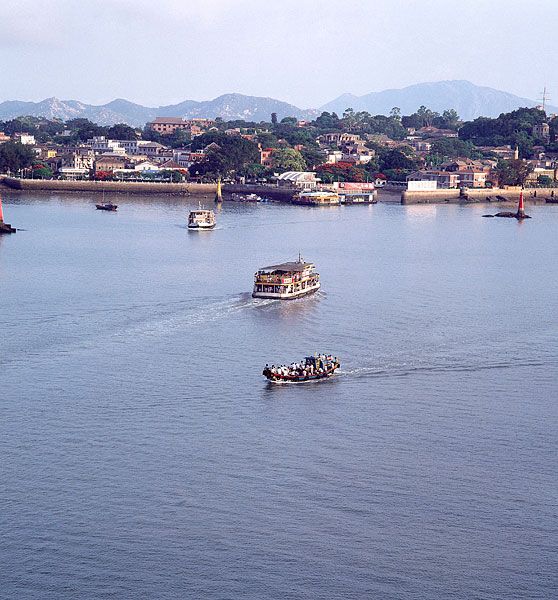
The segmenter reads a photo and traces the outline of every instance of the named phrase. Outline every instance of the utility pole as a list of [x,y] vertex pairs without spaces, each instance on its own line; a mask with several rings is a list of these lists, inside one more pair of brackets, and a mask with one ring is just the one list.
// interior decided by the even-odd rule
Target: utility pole
[[547,94],[547,89],[545,85],[541,93],[541,97],[537,99],[541,102],[542,110],[545,111],[546,109],[546,104],[550,99],[550,98]]

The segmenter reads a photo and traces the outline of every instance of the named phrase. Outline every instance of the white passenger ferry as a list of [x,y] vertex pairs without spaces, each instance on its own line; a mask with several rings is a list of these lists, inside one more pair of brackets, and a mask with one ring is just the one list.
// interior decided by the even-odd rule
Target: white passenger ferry
[[200,205],[199,209],[190,211],[188,219],[188,228],[191,229],[201,230],[210,229],[214,228],[216,224],[216,219],[213,210],[209,210],[203,209]]
[[284,299],[294,299],[317,291],[320,287],[320,279],[319,274],[315,272],[315,264],[306,262],[299,256],[298,261],[283,263],[262,268],[256,272],[253,292],[252,297],[257,298]]

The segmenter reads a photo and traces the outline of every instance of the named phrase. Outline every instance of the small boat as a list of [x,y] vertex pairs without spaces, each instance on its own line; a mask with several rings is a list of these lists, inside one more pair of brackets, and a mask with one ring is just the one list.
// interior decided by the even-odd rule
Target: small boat
[[290,365],[273,366],[266,365],[262,373],[270,382],[277,383],[308,383],[330,378],[340,366],[339,360],[331,355],[317,354],[317,355],[306,357],[299,363],[293,363]]
[[315,271],[315,265],[309,262],[305,262],[299,254],[298,261],[283,263],[261,268],[255,273],[252,297],[256,298],[277,299],[294,299],[317,291],[320,287],[320,276]]
[[113,211],[111,212],[117,211],[118,207],[118,206],[110,202],[109,203],[97,204],[96,205],[96,210]]
[[231,198],[235,201],[240,202],[261,202],[264,200],[260,196],[254,193],[247,194],[243,194],[233,193]]
[[188,219],[188,229],[195,230],[206,230],[213,229],[216,224],[216,219],[213,210],[209,210],[202,208],[201,203],[198,209],[190,211]]

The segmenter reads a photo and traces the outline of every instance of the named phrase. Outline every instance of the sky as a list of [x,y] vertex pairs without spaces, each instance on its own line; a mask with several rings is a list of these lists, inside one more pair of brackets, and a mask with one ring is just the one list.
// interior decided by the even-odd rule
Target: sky
[[52,96],[100,105],[118,97],[154,107],[188,99],[207,100],[229,92],[277,98],[304,108],[316,108],[346,92],[359,95],[429,81],[464,79],[536,100],[546,84],[554,104],[558,104],[558,35],[554,32],[558,17],[558,0],[102,0],[0,0],[0,100],[40,100]]

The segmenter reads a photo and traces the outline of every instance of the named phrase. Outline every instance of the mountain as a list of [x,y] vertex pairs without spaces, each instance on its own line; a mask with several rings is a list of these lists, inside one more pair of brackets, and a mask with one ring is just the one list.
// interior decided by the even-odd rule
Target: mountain
[[[226,120],[269,121],[272,112],[277,113],[279,119],[288,116],[311,120],[322,111],[334,111],[341,115],[346,108],[367,111],[372,114],[388,114],[393,107],[398,106],[403,114],[412,114],[421,104],[438,112],[451,108],[455,108],[463,120],[470,120],[480,116],[494,117],[517,108],[535,106],[535,102],[493,88],[477,86],[467,81],[458,80],[418,84],[400,89],[390,89],[361,96],[345,94],[321,107],[320,111],[301,109],[291,104],[271,98],[250,96],[233,93],[220,96],[212,100],[204,101],[187,100],[177,104],[157,107],[146,107],[120,98],[103,105],[92,105],[73,100],[60,100],[52,97],[39,102],[7,101],[0,103],[0,121],[26,115],[66,120],[76,118],[85,118],[102,125],[125,123],[139,127],[159,116],[174,116],[186,118],[204,117],[209,118],[221,117]],[[558,112],[558,108],[548,107],[548,112]]]
[[26,115],[66,120],[76,118],[85,118],[102,125],[111,125],[117,123],[125,123],[140,127],[157,116],[176,116],[186,118],[203,117],[210,118],[221,117],[226,120],[243,119],[247,121],[270,121],[272,111],[277,113],[279,119],[289,115],[299,118],[310,118],[317,115],[316,111],[302,110],[290,104],[275,99],[234,94],[226,94],[209,101],[200,101],[187,100],[178,104],[152,108],[133,103],[123,99],[117,99],[103,105],[91,105],[72,100],[60,100],[56,98],[49,98],[39,102],[7,101],[0,103],[0,121]]
[[[509,112],[520,107],[533,107],[537,105],[534,101],[492,88],[475,85],[468,81],[458,80],[416,84],[400,89],[390,89],[378,92],[374,92],[361,96],[345,94],[321,107],[321,111],[336,112],[341,115],[344,110],[350,107],[357,111],[366,111],[372,114],[388,114],[393,107],[400,107],[402,114],[413,114],[422,104],[437,112],[454,108],[463,120],[471,120],[479,116],[496,117],[503,112]],[[558,112],[558,108],[552,107],[547,107],[548,112]]]

